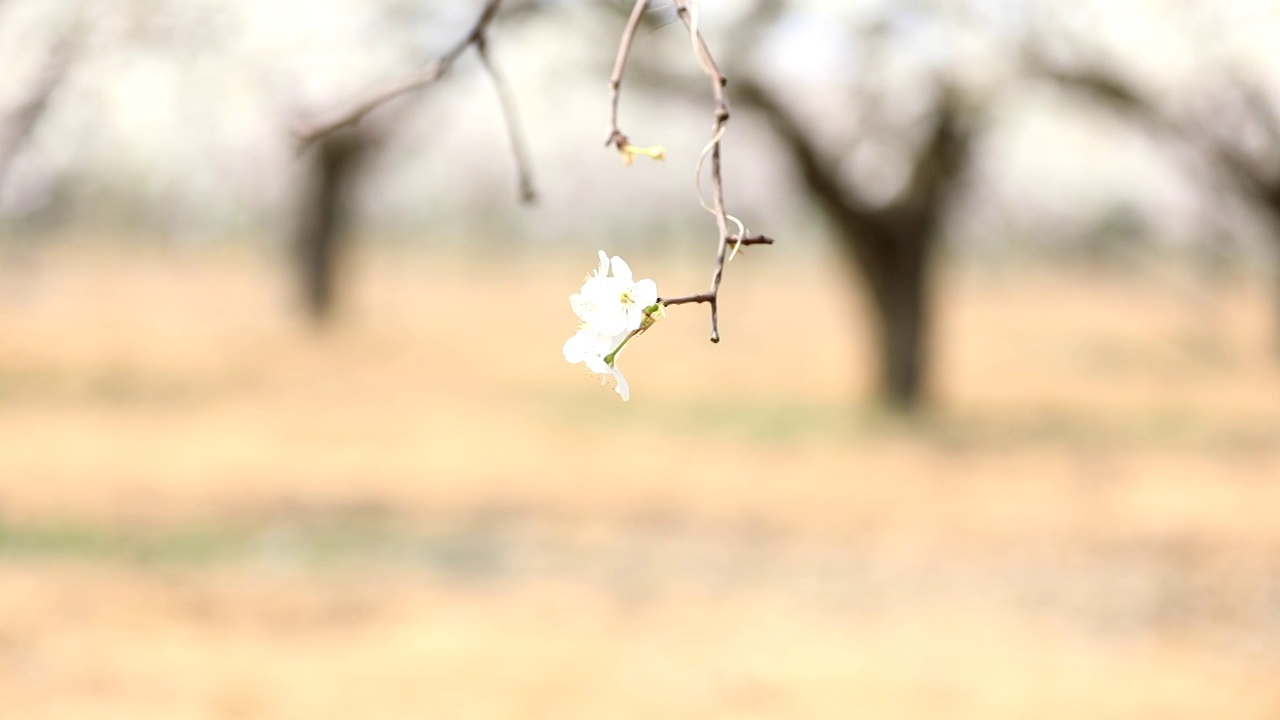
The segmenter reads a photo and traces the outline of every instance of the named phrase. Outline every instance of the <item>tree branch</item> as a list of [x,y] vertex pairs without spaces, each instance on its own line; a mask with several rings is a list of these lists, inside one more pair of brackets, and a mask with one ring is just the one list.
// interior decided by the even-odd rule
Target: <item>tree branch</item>
[[632,42],[640,24],[642,18],[649,5],[649,0],[637,0],[628,19],[621,38],[609,84],[610,96],[611,96],[608,131],[604,145],[614,145],[619,151],[623,151],[629,141],[626,135],[621,132],[618,126],[618,115],[621,83],[624,73]]
[[14,160],[44,113],[53,94],[64,79],[78,49],[80,38],[80,25],[77,19],[57,42],[43,66],[35,83],[0,126],[0,185],[2,185]]
[[[711,291],[672,298],[659,298],[658,301],[665,306],[695,303],[709,303],[714,302],[716,298]],[[772,237],[761,235],[755,235],[742,238],[735,236],[727,240],[727,244],[738,246],[761,245],[771,245],[775,242]]]
[[297,123],[292,131],[302,148],[340,129],[357,124],[368,114],[391,101],[432,84],[448,73],[457,59],[469,48],[474,46],[486,71],[495,87],[517,167],[520,197],[523,202],[532,203],[536,197],[529,169],[529,161],[525,146],[518,131],[514,103],[505,82],[494,64],[487,48],[487,33],[504,0],[486,0],[482,11],[463,37],[438,58],[419,70],[391,82],[370,92],[346,106],[320,118]]
[[710,150],[712,197],[712,210],[716,220],[718,239],[716,262],[713,269],[708,301],[711,313],[711,325],[710,338],[713,343],[719,342],[718,315],[718,295],[722,279],[727,250],[728,222],[724,199],[721,162],[721,142],[730,116],[723,90],[728,81],[719,70],[697,25],[697,19],[689,9],[687,0],[676,0],[677,13],[688,29],[699,64],[711,80],[715,108],[713,113],[712,136],[709,144]]
[[294,128],[294,134],[304,145],[341,128],[358,123],[365,116],[377,108],[398,97],[431,84],[445,75],[459,56],[470,46],[481,42],[485,32],[496,15],[502,0],[487,0],[483,10],[464,36],[443,55],[420,70],[405,76],[371,92],[342,109],[332,112],[325,118],[301,123]]
[[[1280,218],[1280,178],[1269,177],[1254,166],[1242,151],[1215,133],[1210,123],[1181,120],[1155,100],[1148,97],[1115,73],[1107,71],[1096,64],[1072,69],[1060,67],[1033,55],[1031,66],[1040,72],[1043,77],[1063,88],[1074,91],[1101,103],[1123,117],[1145,124],[1173,141],[1182,143],[1209,160],[1245,195],[1254,199],[1274,217]],[[1269,132],[1272,118],[1262,115],[1257,118]],[[1265,103],[1260,97],[1246,98],[1246,102]],[[1252,113],[1260,114],[1260,108],[1247,106]]]
[[822,148],[818,147],[809,131],[785,107],[783,101],[752,76],[744,76],[736,82],[737,98],[764,116],[796,163],[816,202],[832,216],[839,225],[853,229],[861,237],[877,237],[886,234],[876,208],[869,206],[843,185],[834,164],[828,160]]
[[[714,104],[711,137],[699,158],[696,170],[696,177],[700,203],[716,218],[717,236],[717,251],[709,288],[706,292],[661,301],[665,306],[692,303],[708,303],[711,313],[711,342],[720,342],[718,321],[719,293],[730,243],[736,248],[752,244],[772,244],[772,238],[760,235],[748,236],[742,223],[728,214],[725,207],[721,152],[721,145],[730,115],[724,91],[727,80],[719,68],[698,26],[698,17],[687,0],[674,0],[675,11],[687,28],[695,57],[700,67],[710,80]],[[644,12],[648,6],[647,0],[637,0],[623,32],[610,81],[610,107],[607,145],[612,145],[625,154],[629,145],[627,136],[619,129],[617,119],[621,83],[632,42]],[[710,160],[711,205],[707,205],[701,194],[701,176],[703,163]],[[729,233],[730,220],[740,229],[736,236]]]
[[512,153],[516,163],[518,177],[520,201],[527,204],[535,202],[536,196],[530,170],[530,164],[526,147],[521,134],[512,96],[506,83],[489,53],[487,39],[482,33],[474,44],[498,97],[500,107],[509,138]]

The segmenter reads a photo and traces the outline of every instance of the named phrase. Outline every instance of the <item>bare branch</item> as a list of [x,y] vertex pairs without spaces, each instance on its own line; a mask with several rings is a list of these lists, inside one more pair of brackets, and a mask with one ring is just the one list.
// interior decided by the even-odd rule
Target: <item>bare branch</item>
[[772,237],[764,235],[752,235],[740,238],[738,236],[734,236],[727,239],[728,245],[740,246],[763,245],[773,245],[775,241]]
[[1,186],[14,160],[48,106],[50,99],[65,77],[79,46],[81,28],[78,19],[70,26],[52,49],[35,82],[26,95],[0,124],[0,184]]
[[716,296],[710,292],[704,292],[697,294],[672,298],[659,298],[660,302],[665,306],[669,306],[693,303],[716,303]]
[[517,168],[520,198],[521,202],[528,204],[537,200],[531,176],[530,164],[526,147],[519,129],[519,124],[514,105],[508,86],[493,61],[489,51],[486,37],[482,34],[475,42],[477,52],[491,80],[498,98]]
[[450,61],[441,58],[422,70],[406,76],[370,93],[350,106],[319,119],[299,122],[293,129],[294,134],[304,147],[319,139],[336,131],[356,124],[372,111],[394,99],[435,82],[447,71]]
[[633,8],[623,32],[609,83],[609,87],[611,98],[608,133],[605,140],[605,146],[613,145],[622,152],[629,141],[626,135],[621,132],[618,126],[618,115],[621,83],[632,43],[642,18],[649,5],[649,0],[637,0]]
[[[1155,100],[1145,95],[1115,72],[1111,72],[1094,63],[1081,69],[1065,69],[1042,61],[1031,63],[1045,78],[1064,88],[1094,99],[1123,117],[1145,124],[1173,141],[1183,143],[1211,161],[1238,187],[1268,208],[1280,208],[1280,180],[1269,178],[1254,167],[1246,156],[1229,141],[1217,135],[1209,124],[1180,119]],[[1247,102],[1266,103],[1259,97],[1246,97]],[[1271,119],[1263,115],[1257,119],[1266,125]],[[1249,107],[1256,114],[1257,109]]]
[[[710,305],[711,317],[711,342],[720,342],[718,322],[719,292],[730,245],[736,250],[744,245],[773,244],[773,239],[762,235],[747,235],[742,223],[728,214],[725,205],[722,174],[721,145],[730,115],[724,91],[727,81],[721,72],[699,28],[697,15],[687,0],[674,0],[676,13],[688,30],[695,58],[711,82],[714,105],[710,138],[698,160],[695,177],[700,201],[705,209],[715,217],[717,229],[717,252],[709,289],[704,293],[659,300],[665,305],[704,303]],[[618,110],[621,84],[632,43],[642,17],[649,4],[647,0],[637,0],[622,34],[609,85],[610,93],[609,125],[605,144],[614,146],[627,156],[630,140],[618,127]],[[708,159],[711,190],[711,205],[702,198],[701,184],[702,166]],[[730,235],[729,228],[731,221],[738,227],[738,235]]]
[[294,134],[304,145],[341,128],[357,123],[369,113],[388,102],[405,94],[427,86],[444,76],[451,68],[454,62],[467,48],[482,41],[485,32],[496,15],[502,0],[487,0],[483,10],[466,34],[442,56],[421,69],[371,92],[362,98],[320,120],[300,123],[294,130]]
[[719,342],[718,315],[718,295],[727,254],[729,231],[724,199],[721,164],[721,142],[730,116],[723,90],[728,81],[719,70],[697,25],[696,16],[690,11],[687,0],[675,0],[677,13],[688,29],[699,64],[711,80],[715,108],[713,113],[712,136],[710,143],[710,171],[712,191],[712,211],[716,219],[718,238],[717,254],[707,301],[711,310],[711,342]]
[[369,93],[346,107],[318,120],[299,122],[292,131],[303,149],[314,141],[340,129],[356,124],[368,114],[391,101],[432,84],[449,72],[457,58],[473,45],[495,88],[517,168],[520,200],[525,203],[533,203],[536,197],[529,168],[529,157],[518,129],[514,103],[507,86],[492,59],[487,46],[487,33],[504,0],[487,0],[482,11],[465,35],[443,55],[420,70],[405,76]]
[[[715,293],[708,291],[691,295],[672,298],[659,298],[658,301],[665,306],[695,303],[712,303],[717,301]],[[774,239],[768,236],[760,235],[754,235],[741,238],[736,237],[727,238],[727,244],[744,246],[755,245],[774,245]]]

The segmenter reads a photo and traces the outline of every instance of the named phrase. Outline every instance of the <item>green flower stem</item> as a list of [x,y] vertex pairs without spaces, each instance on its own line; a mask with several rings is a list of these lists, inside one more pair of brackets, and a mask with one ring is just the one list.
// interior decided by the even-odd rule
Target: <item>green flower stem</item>
[[644,318],[639,328],[630,332],[620,343],[614,350],[603,358],[604,362],[612,368],[616,356],[632,338],[648,329],[658,318],[662,317],[662,306],[659,302],[647,307],[643,310]]
[[642,331],[641,328],[630,332],[620,343],[614,350],[603,358],[605,363],[611,367],[614,365],[615,357],[625,346],[630,340]]

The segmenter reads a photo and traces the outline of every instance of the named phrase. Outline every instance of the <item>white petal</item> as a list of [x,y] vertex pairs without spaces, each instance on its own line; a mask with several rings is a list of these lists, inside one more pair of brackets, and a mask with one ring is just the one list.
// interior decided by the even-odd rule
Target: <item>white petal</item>
[[[627,331],[626,326],[629,320],[626,309],[620,305],[609,308],[600,309],[593,314],[588,324],[593,331],[605,336],[611,337]],[[606,354],[613,349],[604,350]]]
[[615,256],[612,259],[612,268],[614,277],[627,283],[632,281],[633,275],[629,266],[621,257]]
[[570,307],[582,322],[588,322],[591,307],[589,302],[582,294],[573,294],[569,296]]
[[598,251],[599,261],[599,265],[595,275],[598,276],[605,276],[608,274],[609,266],[609,260],[607,254],[602,250]]
[[616,382],[615,390],[621,397],[624,402],[629,400],[630,394],[629,385],[621,372],[614,366],[613,371]]
[[622,289],[621,283],[614,278],[606,276],[593,276],[584,283],[580,291],[581,295],[588,299],[601,304],[608,302],[616,302]]
[[583,285],[580,304],[574,308],[581,321],[591,326],[593,330],[608,335],[614,335],[624,331],[628,320],[625,306],[621,304],[622,284],[614,278],[606,277],[593,277]]
[[585,356],[585,363],[588,369],[593,373],[606,376],[614,374],[614,370],[604,362],[602,355],[598,354],[593,354]]
[[651,279],[643,279],[636,282],[633,291],[633,296],[637,305],[642,308],[646,308],[656,303],[658,297],[656,283]]
[[594,308],[586,322],[592,330],[606,336],[613,336],[627,332],[629,319],[627,309],[619,303],[608,306]]
[[637,330],[643,322],[644,314],[642,305],[634,304],[627,309],[626,314],[626,326],[628,331]]
[[591,349],[589,336],[585,333],[579,332],[568,339],[561,350],[567,362],[576,364],[584,361],[590,354]]

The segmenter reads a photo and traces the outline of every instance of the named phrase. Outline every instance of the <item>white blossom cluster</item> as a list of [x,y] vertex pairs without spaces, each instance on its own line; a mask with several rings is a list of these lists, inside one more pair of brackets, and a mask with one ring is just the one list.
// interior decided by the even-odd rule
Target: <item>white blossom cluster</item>
[[570,306],[579,319],[579,329],[563,346],[564,358],[571,363],[584,363],[591,372],[602,376],[602,382],[609,377],[615,378],[617,392],[625,402],[630,398],[629,384],[616,365],[617,356],[632,338],[648,329],[656,319],[662,317],[662,308],[658,300],[656,283],[650,279],[634,280],[632,270],[626,262],[616,255],[610,259],[603,250],[599,252],[599,267],[586,278],[580,291],[569,297]]

